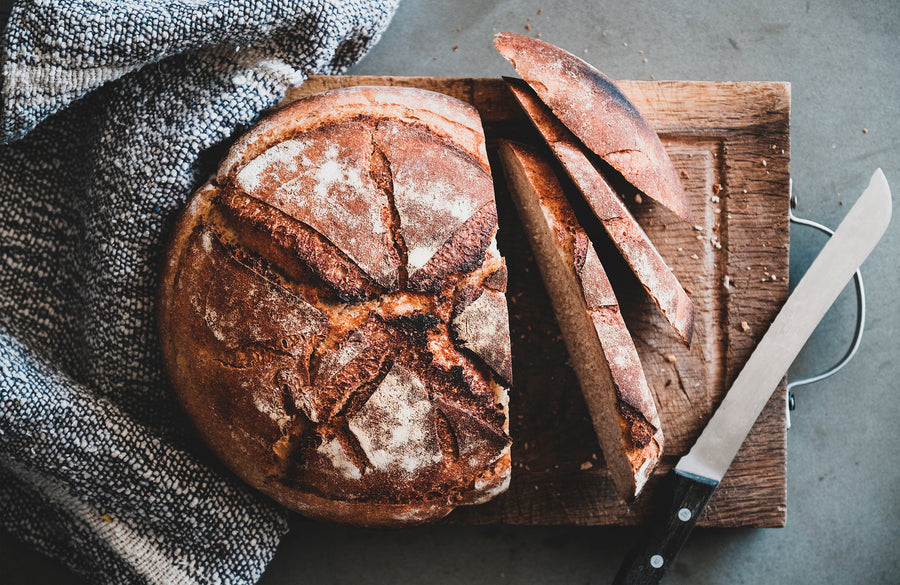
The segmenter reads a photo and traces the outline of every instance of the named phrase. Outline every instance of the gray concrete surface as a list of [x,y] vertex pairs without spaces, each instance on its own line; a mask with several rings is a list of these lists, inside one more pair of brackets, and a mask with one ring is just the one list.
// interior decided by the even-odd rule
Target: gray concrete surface
[[[513,72],[493,50],[490,37],[496,31],[541,32],[542,38],[582,55],[614,79],[777,80],[792,83],[792,175],[801,215],[835,227],[864,187],[875,167],[881,167],[900,196],[900,2],[778,1],[719,3],[699,1],[596,2],[537,0],[466,2],[444,0],[405,0],[382,41],[351,73],[388,75],[495,76]],[[797,407],[788,436],[788,526],[780,529],[698,530],[692,537],[667,580],[668,584],[814,583],[839,585],[900,583],[900,478],[898,384],[898,275],[900,217],[862,269],[869,299],[866,332],[858,357],[836,377],[796,391]],[[346,529],[293,519],[293,529],[260,582],[264,585],[296,583],[336,584],[471,583],[609,583],[635,531],[615,528],[439,526],[389,532]],[[852,335],[855,303],[848,289],[823,322],[791,370],[789,379],[813,373],[841,357]],[[62,568],[2,535],[0,583],[79,583]],[[792,231],[791,276],[795,283],[823,242],[823,237],[795,227]]]

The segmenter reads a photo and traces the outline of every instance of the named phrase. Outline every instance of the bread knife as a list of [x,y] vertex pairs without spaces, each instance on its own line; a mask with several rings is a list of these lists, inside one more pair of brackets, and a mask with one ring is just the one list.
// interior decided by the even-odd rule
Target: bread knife
[[882,170],[877,168],[867,187],[808,269],[771,324],[690,451],[678,461],[671,475],[671,502],[651,524],[624,561],[614,580],[614,585],[641,585],[658,583],[671,566],[760,413],[789,367],[831,305],[886,231],[892,212],[890,189]]

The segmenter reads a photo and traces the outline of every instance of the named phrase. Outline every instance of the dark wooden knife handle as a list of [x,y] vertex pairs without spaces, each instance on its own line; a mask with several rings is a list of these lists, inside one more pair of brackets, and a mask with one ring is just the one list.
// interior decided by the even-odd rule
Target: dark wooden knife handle
[[669,498],[662,494],[662,507],[636,545],[627,556],[615,578],[613,585],[646,585],[659,583],[673,563],[717,487],[718,482],[706,478],[674,471],[669,479],[672,493]]

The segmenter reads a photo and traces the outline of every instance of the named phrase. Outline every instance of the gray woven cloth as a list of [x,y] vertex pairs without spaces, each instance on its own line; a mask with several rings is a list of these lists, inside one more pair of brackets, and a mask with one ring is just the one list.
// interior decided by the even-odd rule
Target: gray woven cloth
[[95,583],[251,583],[257,581],[287,528],[285,511],[233,479],[198,445],[165,382],[155,327],[154,296],[167,229],[188,196],[211,173],[230,141],[309,73],[339,73],[365,53],[387,26],[399,0],[138,0],[32,0],[14,5],[2,43],[2,145],[0,149],[0,526]]

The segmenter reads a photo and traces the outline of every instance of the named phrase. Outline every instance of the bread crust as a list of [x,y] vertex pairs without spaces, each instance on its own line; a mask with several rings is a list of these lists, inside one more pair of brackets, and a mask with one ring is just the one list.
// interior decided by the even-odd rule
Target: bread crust
[[[317,95],[278,111],[236,142],[214,181],[203,186],[188,203],[173,232],[160,285],[158,315],[164,362],[178,399],[213,452],[242,479],[287,506],[313,518],[366,526],[395,526],[425,522],[444,516],[458,505],[479,503],[505,490],[510,476],[510,440],[508,430],[509,331],[504,295],[497,284],[505,279],[505,263],[495,248],[496,210],[479,119],[470,106],[431,92],[397,88],[350,88]],[[478,305],[494,327],[484,331],[464,328],[473,290],[493,302]],[[411,168],[410,153],[429,173]],[[411,260],[409,246],[426,250]]]
[[628,182],[648,196],[658,201],[686,220],[690,219],[690,210],[682,183],[656,132],[612,80],[578,57],[544,41],[502,31],[493,37],[495,46],[554,113],[586,146],[620,173]]
[[693,330],[693,303],[675,276],[638,223],[601,174],[593,165],[575,136],[564,126],[540,100],[536,93],[522,80],[506,78],[507,85],[529,119],[544,139],[563,168],[578,188],[591,209],[635,275],[661,312],[686,345],[690,346]]
[[659,461],[664,444],[659,415],[633,342],[620,313],[615,295],[598,257],[586,234],[579,224],[548,161],[529,148],[509,142],[501,142],[499,152],[511,194],[523,223],[552,302],[608,468],[618,492],[625,501],[632,501],[636,498]]
[[219,184],[226,184],[236,171],[274,145],[292,136],[332,123],[369,117],[390,120],[423,127],[437,135],[448,139],[476,158],[489,170],[484,138],[479,115],[473,106],[445,95],[421,89],[378,86],[357,86],[323,92],[286,105],[258,123],[234,143],[225,159],[220,164],[216,179]]

